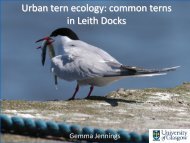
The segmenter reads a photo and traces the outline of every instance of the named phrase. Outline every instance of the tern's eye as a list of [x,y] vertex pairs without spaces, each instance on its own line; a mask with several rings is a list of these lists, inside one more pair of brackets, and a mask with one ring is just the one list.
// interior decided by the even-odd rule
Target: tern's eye
[[69,45],[73,47],[76,45],[71,44],[73,45]]

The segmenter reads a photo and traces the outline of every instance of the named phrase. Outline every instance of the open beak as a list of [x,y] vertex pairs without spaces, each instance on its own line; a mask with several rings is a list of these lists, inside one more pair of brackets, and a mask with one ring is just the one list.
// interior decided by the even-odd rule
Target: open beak
[[42,64],[44,67],[46,56],[47,46],[52,44],[54,41],[51,37],[45,37],[41,39],[36,41],[36,43],[43,41],[45,41],[43,45],[39,47],[36,48],[38,49],[42,49],[41,57],[43,58],[41,58]]

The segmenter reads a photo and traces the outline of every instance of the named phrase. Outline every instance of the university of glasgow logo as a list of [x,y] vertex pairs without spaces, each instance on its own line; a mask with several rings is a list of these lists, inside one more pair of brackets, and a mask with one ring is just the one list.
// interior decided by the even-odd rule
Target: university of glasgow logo
[[156,141],[160,141],[160,130],[153,130],[153,140]]

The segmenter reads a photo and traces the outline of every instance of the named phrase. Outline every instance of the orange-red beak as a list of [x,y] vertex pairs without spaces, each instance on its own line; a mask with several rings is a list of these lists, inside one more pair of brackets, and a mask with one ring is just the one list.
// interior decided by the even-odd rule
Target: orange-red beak
[[36,43],[40,42],[45,40],[48,41],[52,38],[49,37],[44,37],[44,38],[37,40]]
[[[53,43],[55,41],[50,37],[45,37],[41,39],[40,39],[35,42],[36,43],[46,40],[47,41],[47,45],[49,45]],[[37,47],[37,49],[40,49],[42,47]]]

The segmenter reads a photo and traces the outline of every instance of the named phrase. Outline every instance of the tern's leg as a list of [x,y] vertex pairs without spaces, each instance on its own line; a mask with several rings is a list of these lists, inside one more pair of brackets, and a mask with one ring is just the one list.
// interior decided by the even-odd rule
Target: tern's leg
[[69,100],[74,100],[75,98],[76,93],[79,91],[79,84],[77,84],[75,91],[73,95]]
[[92,86],[91,85],[90,90],[87,97],[85,98],[89,98],[94,88],[94,86]]

